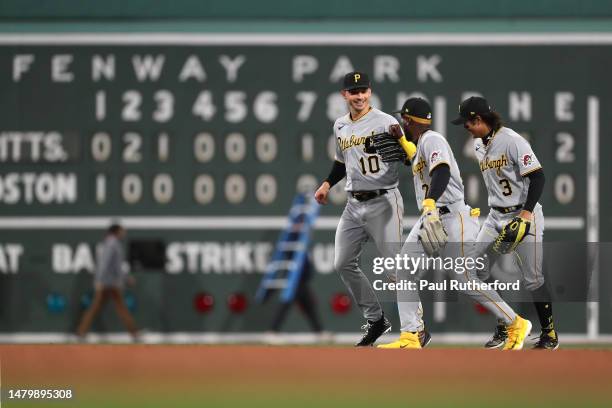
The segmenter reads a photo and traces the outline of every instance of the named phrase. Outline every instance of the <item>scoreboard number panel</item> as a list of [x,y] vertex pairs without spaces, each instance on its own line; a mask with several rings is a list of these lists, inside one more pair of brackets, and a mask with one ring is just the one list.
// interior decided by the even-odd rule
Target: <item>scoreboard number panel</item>
[[[146,33],[131,43],[129,34],[121,44],[113,35],[91,34],[85,42],[66,34],[44,42],[24,39],[18,44],[0,36],[0,82],[2,86],[0,120],[0,202],[6,216],[177,216],[284,216],[295,192],[315,188],[328,172],[336,148],[331,128],[333,120],[347,111],[338,87],[344,73],[353,69],[369,71],[373,81],[372,105],[390,113],[410,95],[428,98],[434,108],[434,128],[447,136],[458,157],[470,205],[486,207],[485,191],[471,148],[471,140],[463,129],[447,125],[461,100],[470,95],[485,95],[510,126],[530,140],[548,175],[543,202],[552,227],[584,229],[586,202],[586,136],[588,124],[587,98],[594,97],[605,107],[611,98],[593,84],[606,82],[605,64],[591,62],[609,58],[609,44],[534,43],[518,47],[509,42],[461,45],[442,36],[439,44],[424,46],[415,41],[345,46],[337,42],[308,44],[308,35],[297,42],[247,39],[218,44],[205,35],[169,41],[157,35],[146,41]],[[338,216],[344,203],[343,191],[335,191],[325,215]],[[464,55],[475,46],[488,58],[487,65],[472,64]],[[409,180],[401,185],[409,217],[413,192]],[[376,172],[375,160],[361,163],[364,172]],[[575,57],[559,65],[559,59],[569,48]],[[530,61],[530,72],[524,71],[523,61]],[[599,115],[601,128],[610,119]]]

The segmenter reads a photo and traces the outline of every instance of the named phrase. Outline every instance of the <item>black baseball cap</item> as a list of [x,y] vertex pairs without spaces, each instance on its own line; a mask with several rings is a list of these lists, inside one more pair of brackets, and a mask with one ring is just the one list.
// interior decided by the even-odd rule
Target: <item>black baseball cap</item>
[[369,78],[369,77],[366,73],[358,71],[354,71],[349,73],[345,75],[343,82],[343,90],[347,90],[347,91],[355,89],[366,88],[370,88],[371,84]]
[[406,100],[400,110],[392,113],[398,113],[402,115],[408,115],[410,119],[418,123],[423,124],[432,124],[432,112],[430,104],[426,100],[422,98],[417,97],[413,97]]
[[471,120],[477,115],[491,112],[491,109],[486,99],[481,97],[476,96],[472,96],[461,103],[459,107],[459,117],[451,121],[452,124],[459,125],[464,124],[467,120]]

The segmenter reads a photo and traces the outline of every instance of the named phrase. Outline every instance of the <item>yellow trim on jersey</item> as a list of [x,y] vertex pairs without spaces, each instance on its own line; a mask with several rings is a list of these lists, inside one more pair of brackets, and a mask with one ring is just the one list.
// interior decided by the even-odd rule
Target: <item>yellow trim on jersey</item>
[[[535,214],[533,215],[534,233],[534,271],[536,279],[536,283],[537,282],[539,281],[538,277],[537,264],[538,266],[537,257],[537,247],[538,243],[537,238],[537,225],[535,221]],[[544,284],[544,276],[542,276],[542,284]]]
[[437,166],[439,166],[441,164],[445,164],[449,166],[449,170],[450,168],[450,164],[448,162],[444,161],[439,161],[441,162],[437,162],[434,166],[430,168],[429,173],[430,177],[432,172]]
[[461,226],[461,256],[464,257],[464,229],[463,216],[460,212],[459,214]]
[[523,173],[519,174],[523,177],[527,176],[527,175],[532,173],[543,168],[542,167],[541,165],[540,167],[530,170],[529,171],[525,173]]
[[401,214],[399,214],[399,207],[397,195],[396,191],[394,191],[394,195],[396,202],[396,213],[398,217],[398,221],[399,245],[403,244],[402,243],[403,218]]
[[420,124],[431,124],[432,122],[432,120],[418,117],[411,115],[407,115],[410,119],[410,120]]

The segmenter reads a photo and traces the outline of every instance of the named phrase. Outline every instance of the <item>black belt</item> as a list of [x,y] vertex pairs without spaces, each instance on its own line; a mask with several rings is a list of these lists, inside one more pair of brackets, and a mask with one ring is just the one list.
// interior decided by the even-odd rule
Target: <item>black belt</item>
[[522,208],[524,206],[521,204],[519,205],[508,207],[492,207],[492,209],[493,209],[504,214],[514,212]]
[[381,190],[363,191],[353,191],[349,193],[356,199],[361,202],[367,201],[382,195],[387,194],[387,190],[383,189],[379,189]]

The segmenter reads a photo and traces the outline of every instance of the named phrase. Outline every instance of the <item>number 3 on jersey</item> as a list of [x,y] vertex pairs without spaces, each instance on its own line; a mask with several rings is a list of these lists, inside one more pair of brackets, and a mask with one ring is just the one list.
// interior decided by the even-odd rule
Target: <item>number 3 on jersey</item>
[[508,179],[501,179],[499,182],[499,184],[501,184],[503,188],[502,194],[505,196],[509,196],[512,195],[512,190]]
[[369,172],[370,173],[376,173],[380,171],[379,161],[378,160],[378,156],[374,155],[370,156],[368,156],[367,160],[367,164],[363,157],[358,160],[360,161],[362,174],[365,175]]

